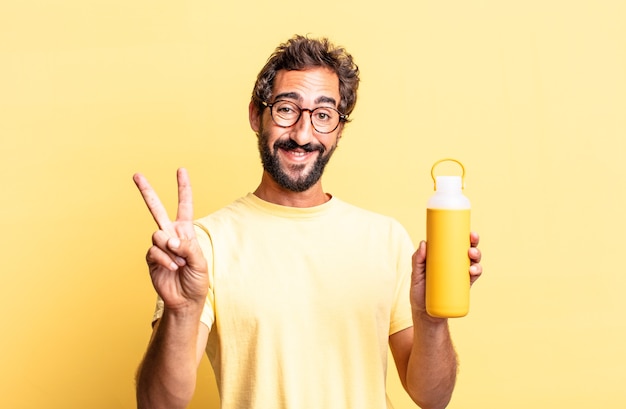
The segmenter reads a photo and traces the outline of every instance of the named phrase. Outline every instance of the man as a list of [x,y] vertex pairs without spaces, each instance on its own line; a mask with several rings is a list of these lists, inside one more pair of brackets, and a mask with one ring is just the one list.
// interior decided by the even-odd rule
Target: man
[[[359,70],[348,53],[326,41],[297,36],[279,46],[257,78],[249,108],[250,127],[256,132],[264,170],[258,189],[213,214],[193,222],[191,189],[185,169],[178,170],[179,201],[177,219],[172,221],[143,175],[133,177],[158,226],[146,259],[159,299],[152,338],[137,377],[138,408],[184,408],[193,396],[198,365],[205,350],[216,373],[222,408],[273,408],[357,409],[390,407],[385,390],[388,347],[392,352],[402,384],[414,401],[423,408],[443,408],[449,402],[455,382],[457,363],[446,320],[428,316],[425,311],[424,290],[426,244],[422,241],[415,252],[407,233],[395,220],[354,207],[323,191],[321,177],[355,105]],[[482,272],[477,234],[470,235],[470,281],[475,281]]]

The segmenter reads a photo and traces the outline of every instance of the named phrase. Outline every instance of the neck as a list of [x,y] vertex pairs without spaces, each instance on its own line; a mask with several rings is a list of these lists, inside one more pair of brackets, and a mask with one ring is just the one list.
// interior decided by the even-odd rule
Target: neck
[[253,193],[261,199],[278,205],[303,208],[317,206],[326,202],[330,199],[330,195],[326,194],[322,189],[321,180],[305,191],[301,192],[296,192],[286,189],[279,185],[264,171],[261,183]]

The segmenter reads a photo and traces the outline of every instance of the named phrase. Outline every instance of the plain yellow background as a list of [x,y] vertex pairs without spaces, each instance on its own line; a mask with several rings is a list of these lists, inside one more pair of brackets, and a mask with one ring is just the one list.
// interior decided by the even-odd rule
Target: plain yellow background
[[[147,344],[155,295],[143,260],[155,226],[130,178],[135,171],[146,173],[173,215],[176,203],[175,168],[188,167],[195,191],[196,215],[205,214],[256,188],[261,172],[255,137],[247,122],[247,105],[255,76],[276,45],[296,33],[327,36],[351,50],[363,73],[358,105],[325,176],[325,189],[344,200],[399,218],[416,242],[425,236],[425,204],[432,191],[429,166],[442,157],[456,157],[467,166],[466,193],[472,203],[472,228],[481,234],[485,274],[473,289],[470,316],[450,322],[462,367],[450,408],[626,408],[626,296],[625,252],[626,98],[626,2],[617,0],[439,1],[387,1],[367,4],[356,0],[323,0],[315,2],[94,0],[4,1],[0,11],[0,408],[134,408],[134,373]],[[192,408],[209,407],[216,399],[210,367],[205,359]],[[398,409],[412,408],[398,385],[394,369],[390,369],[390,391]]]

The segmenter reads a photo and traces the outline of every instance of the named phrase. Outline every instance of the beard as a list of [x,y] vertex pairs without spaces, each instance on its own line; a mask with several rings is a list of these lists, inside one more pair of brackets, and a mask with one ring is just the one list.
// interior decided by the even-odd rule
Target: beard
[[[261,129],[258,136],[258,145],[262,163],[264,169],[278,185],[288,190],[295,192],[302,192],[307,190],[317,183],[320,179],[327,164],[336,148],[336,144],[325,154],[326,150],[323,145],[310,143],[301,146],[291,139],[278,139],[271,148],[268,143],[269,137],[268,133]],[[319,151],[318,155],[308,172],[306,170],[307,164],[295,165],[291,165],[288,169],[284,169],[285,165],[281,164],[278,154],[279,149],[283,149],[287,151],[297,149],[301,149],[307,152]]]

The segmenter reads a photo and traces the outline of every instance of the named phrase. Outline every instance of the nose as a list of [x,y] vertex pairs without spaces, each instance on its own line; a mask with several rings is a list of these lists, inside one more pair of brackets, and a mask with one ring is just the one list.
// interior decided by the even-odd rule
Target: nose
[[311,141],[313,137],[313,133],[314,129],[312,125],[311,116],[311,111],[307,109],[303,109],[300,118],[292,128],[291,138],[297,143],[301,146],[305,145]]

